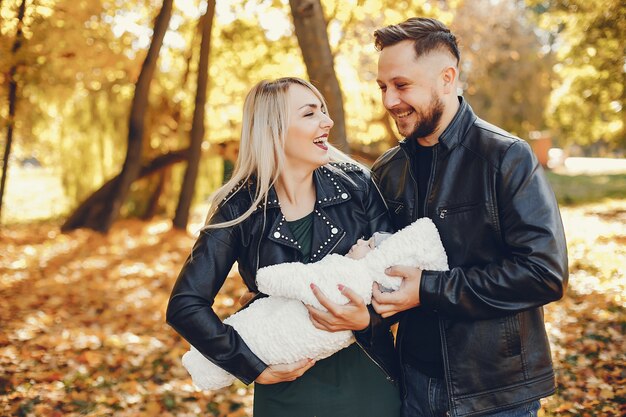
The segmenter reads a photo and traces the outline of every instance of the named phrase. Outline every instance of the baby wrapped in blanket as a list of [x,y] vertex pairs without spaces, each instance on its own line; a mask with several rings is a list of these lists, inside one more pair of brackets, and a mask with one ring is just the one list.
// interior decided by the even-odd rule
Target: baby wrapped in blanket
[[[243,309],[224,320],[225,324],[232,326],[239,334],[251,350],[266,364],[292,363],[307,358],[318,360],[329,356],[355,342],[352,331],[329,332],[315,328],[310,320],[308,311],[303,303],[325,310],[312,293],[310,285],[315,284],[333,303],[344,304],[350,302],[338,289],[338,285],[346,286],[361,296],[366,304],[371,304],[373,282],[377,282],[383,287],[392,291],[399,288],[402,278],[389,276],[384,273],[385,269],[394,265],[413,266],[424,270],[441,271],[448,270],[447,257],[436,228],[431,219],[422,218],[377,243],[374,236],[368,241],[359,240],[345,256],[334,254],[328,255],[318,262],[306,264],[296,262],[278,264],[258,269],[256,278],[259,291],[270,296],[258,299]],[[197,388],[209,390],[221,388],[232,384],[236,378],[211,362],[192,346],[190,350],[183,356],[182,361]]]

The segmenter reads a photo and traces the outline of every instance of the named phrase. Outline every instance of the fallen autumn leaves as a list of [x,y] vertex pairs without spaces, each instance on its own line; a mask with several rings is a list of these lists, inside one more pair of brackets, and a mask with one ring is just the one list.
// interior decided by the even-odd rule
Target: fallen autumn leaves
[[[167,221],[122,221],[106,236],[87,231],[77,231],[67,235],[59,234],[57,225],[46,223],[5,229],[0,240],[0,323],[0,416],[206,416],[250,416],[252,388],[240,384],[212,393],[196,392],[179,359],[189,346],[164,323],[164,311],[172,284],[194,240],[186,234],[171,230]],[[543,416],[613,416],[626,414],[625,304],[626,300],[626,200],[607,204],[563,209],[570,254],[571,277],[567,297],[545,309],[557,374],[558,393],[544,402]],[[227,281],[215,307],[225,316],[236,310],[236,301],[244,290],[235,273]]]

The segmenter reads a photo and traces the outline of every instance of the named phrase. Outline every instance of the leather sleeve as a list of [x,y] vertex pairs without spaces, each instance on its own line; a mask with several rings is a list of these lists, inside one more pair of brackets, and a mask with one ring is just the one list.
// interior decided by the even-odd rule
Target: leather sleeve
[[[209,360],[247,384],[252,383],[267,366],[251,351],[233,327],[223,324],[212,308],[215,297],[222,286],[237,257],[238,226],[224,228],[203,230],[195,244],[178,277],[169,300],[166,317],[167,323]],[[227,220],[223,213],[218,213],[212,221],[219,222]],[[226,211],[228,206],[221,208],[221,211]]]
[[498,208],[497,217],[506,256],[497,262],[479,266],[456,267],[446,272],[423,271],[420,291],[421,305],[448,317],[470,319],[483,319],[502,316],[541,306],[562,297],[567,283],[568,273],[566,241],[558,207],[552,190],[528,144],[523,141],[516,141],[507,150],[501,159],[495,187]]

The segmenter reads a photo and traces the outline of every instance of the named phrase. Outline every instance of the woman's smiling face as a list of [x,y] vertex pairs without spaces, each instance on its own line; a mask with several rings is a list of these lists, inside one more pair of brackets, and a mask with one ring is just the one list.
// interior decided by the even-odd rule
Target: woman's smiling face
[[309,166],[314,169],[330,162],[327,143],[329,132],[334,123],[326,113],[326,109],[315,93],[306,87],[298,84],[292,84],[288,91],[288,103],[290,114],[284,149],[286,162],[288,165]]

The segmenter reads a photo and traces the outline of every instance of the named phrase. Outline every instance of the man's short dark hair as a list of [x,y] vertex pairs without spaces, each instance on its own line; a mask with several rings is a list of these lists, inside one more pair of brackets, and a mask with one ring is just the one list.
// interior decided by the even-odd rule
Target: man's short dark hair
[[378,51],[382,51],[385,47],[394,45],[405,40],[413,40],[416,56],[419,57],[435,50],[441,49],[450,52],[456,59],[457,67],[460,60],[460,54],[456,38],[449,28],[439,21],[431,18],[414,17],[408,19],[400,24],[392,25],[379,29],[374,32],[375,46]]

